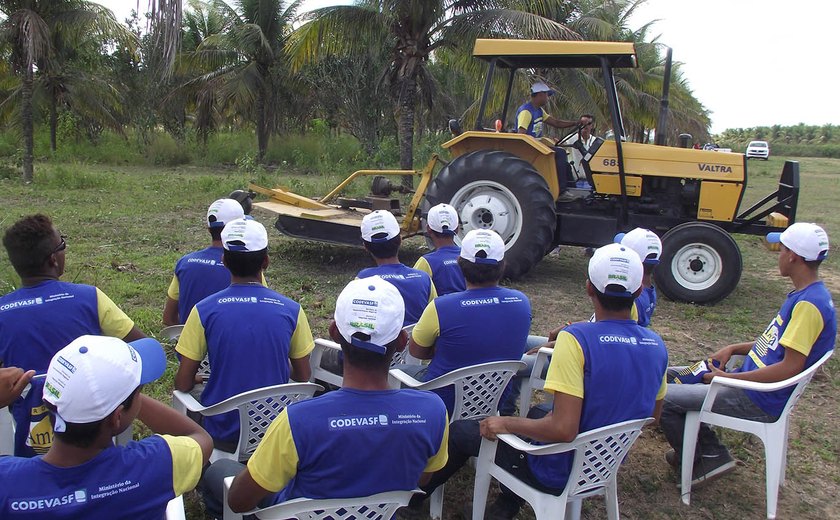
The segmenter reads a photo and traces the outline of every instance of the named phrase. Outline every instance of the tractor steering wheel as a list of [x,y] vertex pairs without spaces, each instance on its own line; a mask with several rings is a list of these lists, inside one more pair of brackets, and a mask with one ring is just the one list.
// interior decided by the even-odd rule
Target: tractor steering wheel
[[564,146],[568,147],[573,145],[569,143],[562,144],[567,141],[570,137],[576,134],[578,135],[578,138],[580,138],[579,134],[583,127],[581,124],[577,124],[572,131],[556,141],[555,146]]

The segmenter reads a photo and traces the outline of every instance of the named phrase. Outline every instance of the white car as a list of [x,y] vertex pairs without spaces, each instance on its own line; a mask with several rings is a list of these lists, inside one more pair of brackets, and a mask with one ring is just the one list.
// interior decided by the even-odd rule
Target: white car
[[747,159],[752,158],[760,158],[766,160],[769,158],[769,147],[767,141],[751,141],[748,145],[746,149],[746,155]]

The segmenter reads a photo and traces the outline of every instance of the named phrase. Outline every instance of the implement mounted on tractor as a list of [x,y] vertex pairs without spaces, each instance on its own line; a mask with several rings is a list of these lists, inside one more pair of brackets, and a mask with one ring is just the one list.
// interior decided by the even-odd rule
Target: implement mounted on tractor
[[[558,244],[598,247],[612,241],[616,233],[642,226],[661,234],[664,252],[656,276],[657,288],[672,300],[710,304],[724,298],[737,286],[742,268],[740,249],[730,233],[759,235],[782,230],[795,220],[799,188],[799,163],[786,161],[776,191],[745,210],[739,210],[747,184],[747,164],[744,155],[626,142],[613,69],[637,66],[634,44],[617,42],[504,40],[478,39],[473,54],[490,64],[474,130],[461,132],[456,121],[449,122],[454,138],[443,144],[452,158],[448,163],[435,155],[422,170],[363,170],[355,172],[327,195],[317,200],[303,197],[281,188],[250,187],[271,199],[254,205],[277,215],[276,228],[283,234],[304,239],[360,246],[359,223],[367,212],[383,208],[402,216],[403,237],[422,233],[422,221],[428,208],[443,201],[457,208],[461,222],[461,236],[471,229],[494,229],[506,243],[506,276],[514,278],[524,275]],[[579,145],[588,187],[569,189],[577,197],[561,199],[553,138],[536,139],[516,132],[515,122],[507,132],[483,128],[483,122],[494,75],[500,70],[508,73],[504,107],[496,128],[506,128],[515,74],[520,70],[541,70],[555,68],[600,69],[610,114],[612,139],[596,138],[588,150]],[[419,175],[419,182],[405,211],[391,192],[411,192],[388,181],[388,175]],[[374,176],[370,195],[360,200],[339,197],[348,184],[363,176]],[[667,85],[665,81],[659,135],[664,137],[667,109]]]

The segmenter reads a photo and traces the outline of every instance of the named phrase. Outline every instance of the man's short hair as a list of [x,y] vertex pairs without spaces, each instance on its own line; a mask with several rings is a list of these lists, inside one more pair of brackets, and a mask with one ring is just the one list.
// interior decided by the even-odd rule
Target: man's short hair
[[[615,296],[602,293],[593,285],[593,289],[597,299],[602,307],[606,310],[614,312],[630,310],[634,304],[635,298],[631,296]],[[626,290],[622,285],[611,284],[606,286],[606,291],[609,292],[620,293]]]
[[[467,282],[476,285],[481,285],[489,283],[498,283],[501,279],[504,273],[504,259],[495,264],[474,263],[460,257],[457,260],[458,264],[462,271]],[[478,253],[484,253],[482,250]]]
[[370,350],[354,346],[345,340],[341,334],[339,334],[339,343],[347,363],[358,369],[375,372],[387,371],[390,366],[391,361],[396,351],[400,337],[397,338],[386,345],[386,351],[384,355]]
[[590,119],[591,123],[595,123],[595,117],[591,114],[585,113],[587,114],[582,114],[581,117],[585,117],[589,119]]
[[54,234],[54,228],[51,219],[43,214],[35,214],[21,219],[14,223],[5,233],[3,243],[8,253],[10,261],[16,272],[22,277],[40,274],[45,263],[55,248],[50,239]]
[[267,254],[267,249],[256,251],[231,251],[226,249],[222,252],[225,265],[232,274],[238,277],[252,277],[259,276]]
[[[362,241],[367,251],[377,259],[382,259],[394,257],[398,255],[399,250],[401,243],[401,237],[398,235],[389,240],[382,242],[372,242]],[[378,234],[373,236],[373,238],[378,238]],[[383,232],[382,235],[386,235]]]
[[[87,448],[91,446],[99,436],[102,425],[107,417],[100,420],[89,423],[75,423],[65,422],[66,427],[64,432],[54,432],[54,435],[64,443],[79,448]],[[137,387],[121,404],[125,410],[132,407],[134,400],[139,394],[141,387]],[[55,414],[56,407],[44,400],[43,405]],[[50,414],[51,421],[54,421],[54,415]]]

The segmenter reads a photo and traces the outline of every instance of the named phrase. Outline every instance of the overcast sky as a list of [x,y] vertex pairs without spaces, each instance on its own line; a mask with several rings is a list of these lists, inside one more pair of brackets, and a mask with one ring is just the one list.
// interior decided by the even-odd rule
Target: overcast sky
[[[635,28],[648,21],[657,20],[650,34],[660,36],[660,42],[673,48],[674,59],[683,63],[682,69],[697,97],[712,113],[712,131],[716,133],[728,128],[778,124],[840,124],[840,102],[835,98],[840,87],[840,70],[835,61],[840,44],[835,33],[840,16],[840,3],[833,0],[648,0],[634,15],[631,25]],[[136,0],[97,0],[114,11],[121,22],[137,4]],[[328,0],[308,0],[307,9],[340,2]],[[146,8],[147,0],[140,0],[141,10]]]

